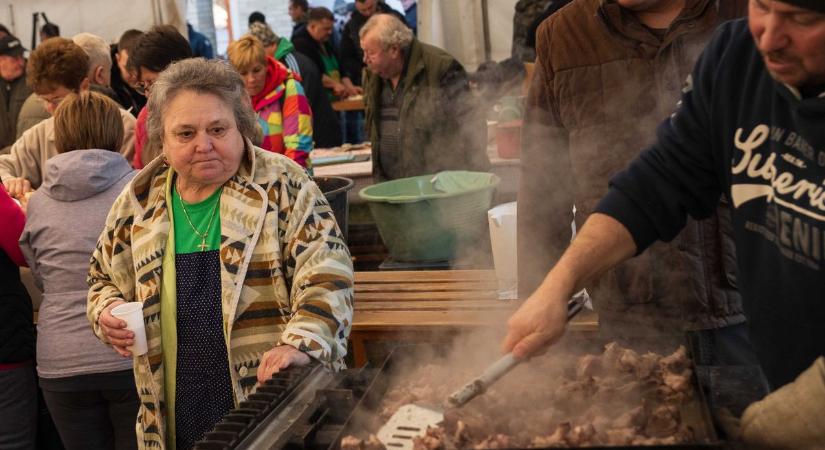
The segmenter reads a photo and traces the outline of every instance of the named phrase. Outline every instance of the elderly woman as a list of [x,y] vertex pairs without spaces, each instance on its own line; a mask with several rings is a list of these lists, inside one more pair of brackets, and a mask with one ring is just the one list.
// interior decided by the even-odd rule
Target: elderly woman
[[350,256],[327,200],[301,167],[284,157],[253,146],[249,138],[255,134],[255,114],[250,107],[241,77],[227,64],[190,58],[173,64],[154,82],[148,106],[151,110],[148,127],[150,141],[162,147],[163,155],[144,168],[120,195],[111,210],[93,257],[88,280],[90,287],[87,312],[96,334],[124,357],[135,340],[124,321],[111,317],[112,308],[125,302],[142,302],[149,353],[133,356],[135,379],[141,403],[137,421],[138,442],[148,448],[188,449],[228,411],[248,396],[256,385],[289,366],[308,364],[313,358],[332,370],[345,368],[346,343],[352,321],[353,275]]
[[89,332],[86,309],[88,287],[86,283],[89,261],[109,211],[116,198],[136,172],[118,151],[125,136],[119,105],[101,94],[87,91],[78,94],[69,94],[56,109],[54,116],[54,139],[58,155],[46,160],[44,182],[28,201],[26,226],[20,238],[20,247],[43,294],[37,325],[37,371],[44,398],[66,449],[136,449],[134,417],[138,409],[138,400],[132,373],[132,362],[113,353]]
[[302,86],[285,66],[266,54],[262,43],[255,36],[247,35],[230,44],[227,50],[229,60],[242,77],[263,132],[262,148],[285,155],[305,168],[309,162],[308,156],[313,147],[312,126],[312,113]]

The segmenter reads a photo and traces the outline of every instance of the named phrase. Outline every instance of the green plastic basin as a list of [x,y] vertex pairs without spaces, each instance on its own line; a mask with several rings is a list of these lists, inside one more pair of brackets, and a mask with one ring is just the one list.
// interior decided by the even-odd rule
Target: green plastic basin
[[397,261],[441,261],[454,259],[458,248],[467,245],[473,245],[487,233],[487,211],[490,207],[495,189],[501,180],[493,173],[461,171],[444,171],[434,175],[426,175],[383,182],[362,189],[358,195],[367,202],[380,234],[392,258]]

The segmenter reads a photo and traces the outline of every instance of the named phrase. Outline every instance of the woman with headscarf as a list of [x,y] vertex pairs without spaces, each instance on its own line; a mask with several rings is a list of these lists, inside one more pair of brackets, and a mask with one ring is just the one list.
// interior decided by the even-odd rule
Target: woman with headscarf
[[309,153],[313,147],[312,112],[301,84],[285,66],[266,54],[262,42],[249,34],[230,44],[227,50],[229,61],[241,75],[263,132],[262,148],[285,155],[302,166],[307,167],[309,163]]
[[124,321],[112,317],[111,309],[126,302],[141,302],[149,352],[133,356],[135,379],[141,403],[137,421],[138,441],[147,448],[188,449],[223,416],[251,393],[257,384],[288,367],[317,361],[330,370],[343,369],[352,317],[353,275],[350,256],[331,209],[320,190],[301,167],[285,157],[253,146],[249,138],[255,135],[256,116],[247,99],[242,78],[226,63],[191,58],[173,64],[155,80],[149,100],[149,140],[162,149],[163,157],[155,159],[138,174],[115,201],[91,261],[87,314],[97,335],[125,357],[136,340]]

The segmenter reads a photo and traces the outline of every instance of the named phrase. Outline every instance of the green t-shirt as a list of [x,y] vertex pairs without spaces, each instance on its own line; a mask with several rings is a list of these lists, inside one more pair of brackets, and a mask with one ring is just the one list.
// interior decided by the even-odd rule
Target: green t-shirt
[[[322,46],[322,50],[320,53],[321,59],[324,66],[324,74],[337,82],[341,82],[341,77],[338,60],[335,55],[327,52],[325,47]],[[335,97],[332,90],[328,88],[326,90],[330,101],[335,101]]]
[[[221,231],[219,213],[219,202],[222,189],[218,189],[206,199],[200,202],[191,204],[182,200],[176,188],[174,188],[172,201],[174,225],[175,253],[179,254],[213,250],[219,250]],[[205,241],[198,233],[207,235]],[[200,247],[202,243],[206,246]]]

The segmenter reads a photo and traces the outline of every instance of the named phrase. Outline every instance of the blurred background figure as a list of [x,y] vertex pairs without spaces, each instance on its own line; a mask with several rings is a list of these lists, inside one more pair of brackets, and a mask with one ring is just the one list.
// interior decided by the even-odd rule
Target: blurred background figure
[[259,146],[266,150],[285,155],[303,167],[307,167],[309,163],[309,154],[313,148],[312,127],[312,112],[301,85],[294,77],[291,70],[265,53],[262,43],[256,38],[249,34],[230,44],[227,50],[229,61],[242,77],[253,108],[258,116],[258,123],[264,133]]
[[113,64],[111,56],[109,44],[102,38],[93,34],[84,32],[76,35],[71,40],[83,49],[89,57],[90,65],[87,77],[89,81],[91,90],[101,93],[117,101],[115,92],[111,88],[111,75]]
[[264,14],[258,11],[254,11],[249,15],[248,20],[248,26],[252,26],[253,24],[258,23],[266,24],[266,18]]
[[[553,14],[572,1],[573,0],[552,0],[545,8],[543,12],[534,18],[534,19],[527,29],[526,38],[524,45],[527,49],[517,54],[515,44],[513,47],[513,57],[517,57],[524,54],[531,54],[535,57],[536,43],[536,33],[538,28],[544,20],[553,15]],[[524,62],[532,62],[535,58],[526,61]]]
[[[163,70],[172,62],[192,57],[192,51],[187,40],[179,33],[177,29],[169,25],[154,26],[153,28],[139,37],[133,47],[127,62],[127,70],[135,74],[137,90],[147,97],[151,91],[151,86]],[[145,106],[138,115],[135,127],[135,153],[132,161],[133,167],[138,169],[142,168],[161,153],[161,149],[148,145],[148,138],[146,126],[150,112]]]
[[26,225],[20,239],[21,248],[43,297],[38,316],[36,354],[39,385],[66,450],[124,450],[137,448],[134,423],[138,407],[131,360],[115,355],[89,331],[86,313],[88,263],[112,203],[135,173],[126,159],[119,152],[124,135],[120,109],[114,101],[99,93],[85,91],[78,94],[70,93],[56,109],[54,116],[54,133],[58,154],[47,161],[44,182],[28,201]]
[[307,0],[289,0],[288,9],[288,13],[293,22],[293,27],[291,37],[294,41],[296,34],[305,28],[307,24],[308,18],[309,6]]
[[315,148],[327,148],[339,146],[343,143],[338,114],[332,108],[330,100],[322,84],[321,73],[313,61],[301,52],[297,51],[289,39],[277,36],[267,24],[260,22],[250,24],[249,34],[258,38],[264,46],[265,53],[285,65],[295,74],[297,74],[312,111],[312,125]]
[[44,13],[40,13],[46,22],[40,29],[40,39],[41,43],[46,40],[51,38],[60,36],[60,30],[59,26],[53,23],[49,22]]
[[[117,94],[111,88],[111,74],[113,64],[109,44],[101,37],[93,34],[83,32],[72,37],[72,41],[84,50],[89,58],[89,69],[87,75],[89,89],[103,94],[117,101]],[[32,94],[23,105],[18,120],[17,137],[20,138],[24,132],[40,122],[49,118],[52,111],[47,106],[37,95]],[[132,158],[131,150],[125,157]],[[132,126],[127,126],[131,133]],[[132,142],[127,142],[130,146]]]
[[190,45],[194,57],[203,57],[209,59],[214,58],[214,50],[211,41],[203,34],[195,30],[191,23],[187,22],[188,38]]
[[25,101],[30,96],[31,92],[26,83],[25,71],[26,63],[23,55],[25,50],[20,40],[13,36],[6,34],[0,37],[0,154],[9,152],[9,147],[16,139],[16,133],[18,117]]
[[408,26],[413,30],[414,35],[417,35],[417,0],[402,0],[401,2],[404,9],[405,21]]
[[34,450],[36,446],[38,405],[37,383],[34,360],[35,356],[35,334],[32,303],[28,293],[20,278],[20,266],[25,266],[26,262],[19,248],[18,239],[23,230],[26,218],[19,204],[12,199],[0,182],[0,258],[0,318],[0,365],[0,438],[0,448],[7,449]]
[[137,78],[135,73],[127,69],[128,58],[137,41],[143,32],[134,28],[123,33],[117,44],[110,45],[110,50],[112,57],[117,63],[111,68],[111,86],[115,93],[118,103],[125,109],[130,112],[136,118],[145,105],[147,99],[133,87],[137,84]]
[[526,43],[530,38],[530,27],[536,18],[541,15],[548,5],[555,2],[553,0],[518,0],[515,5],[515,10],[513,20],[513,32],[511,53],[511,57],[524,62],[533,62],[536,56],[534,45],[531,49]]

